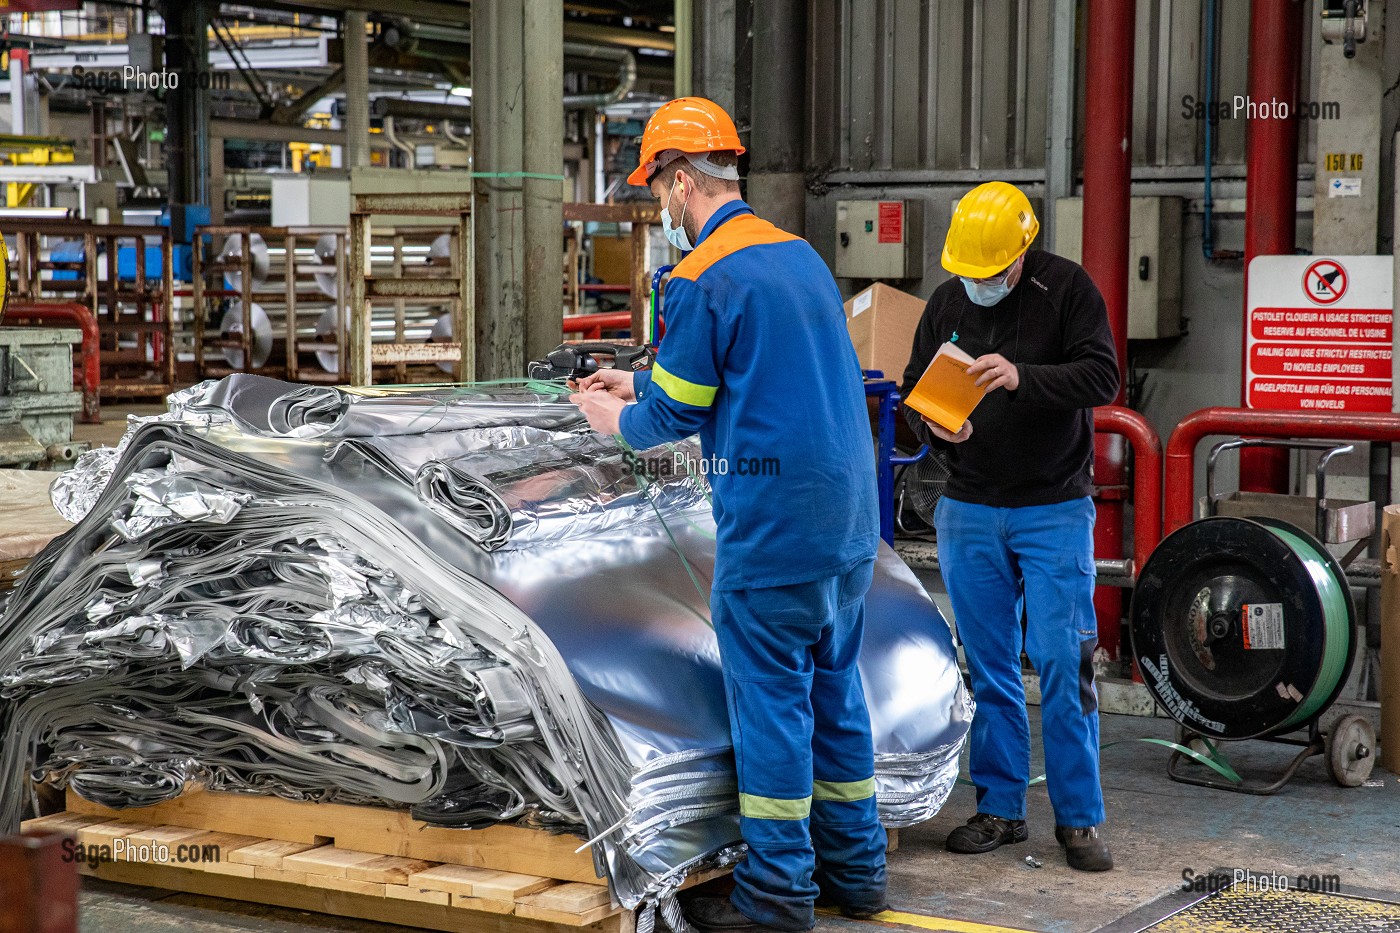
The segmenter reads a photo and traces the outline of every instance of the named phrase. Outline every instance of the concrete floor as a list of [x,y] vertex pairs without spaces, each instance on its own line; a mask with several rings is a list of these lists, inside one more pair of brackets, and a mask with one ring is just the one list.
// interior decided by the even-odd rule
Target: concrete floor
[[[1067,869],[1052,836],[1053,819],[1043,784],[1030,790],[1031,840],[981,856],[955,856],[942,849],[946,834],[975,811],[973,789],[959,785],[942,812],[928,824],[902,832],[901,847],[890,859],[891,900],[896,910],[1046,933],[1087,933],[1178,887],[1184,868],[1203,873],[1218,867],[1241,867],[1258,873],[1339,874],[1343,893],[1351,887],[1400,892],[1400,861],[1394,858],[1393,841],[1400,830],[1400,781],[1377,769],[1371,786],[1343,790],[1332,783],[1320,758],[1309,762],[1279,796],[1262,798],[1186,786],[1169,781],[1164,774],[1167,750],[1132,741],[1103,750],[1103,778],[1116,871],[1096,876]],[[83,894],[82,933],[162,933],[166,931],[304,933],[324,930],[399,933],[399,928],[185,895],[161,896],[160,892],[87,882]],[[1105,715],[1102,725],[1103,744],[1149,736],[1171,738],[1173,724],[1167,720]],[[1280,766],[1289,754],[1279,747],[1249,742],[1226,750],[1239,771]],[[868,925],[823,917],[818,930],[849,932]],[[1043,760],[1037,745],[1032,766],[1040,773]],[[1026,865],[1027,855],[1041,861],[1042,868]],[[1032,709],[1033,733],[1038,732],[1038,710]]]

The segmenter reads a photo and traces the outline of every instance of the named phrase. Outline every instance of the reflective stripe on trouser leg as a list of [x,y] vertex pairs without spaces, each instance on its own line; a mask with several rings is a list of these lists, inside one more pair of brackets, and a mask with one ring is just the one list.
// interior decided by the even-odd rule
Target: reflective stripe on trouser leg
[[[805,930],[814,924],[813,904],[818,890],[812,879],[815,860],[813,834],[821,838],[827,824],[817,814],[832,807],[873,807],[873,796],[857,801],[824,799],[833,788],[850,797],[848,775],[839,770],[819,773],[824,783],[813,787],[814,705],[818,677],[815,657],[841,624],[848,629],[851,621],[838,619],[841,592],[853,588],[849,575],[805,584],[743,591],[714,591],[711,606],[722,657],[741,797],[741,829],[750,854],[735,870],[734,904],[751,919],[782,930]],[[873,774],[868,721],[862,703],[864,764],[851,780],[866,780]],[[818,733],[845,747],[842,735],[854,728],[817,719]],[[868,587],[869,569],[864,565],[860,594]],[[836,826],[841,832],[850,821],[844,812]],[[879,875],[883,883],[883,841],[881,837]],[[825,718],[832,703],[816,702]],[[833,847],[830,858],[842,857]]]
[[976,788],[978,811],[1008,819],[1024,819],[1030,768],[1030,737],[1020,659],[1022,646],[1020,578],[1005,533],[1006,509],[961,502],[945,496],[938,500],[935,511],[941,574],[952,604],[956,630],[964,649],[976,704],[969,744],[970,777]]
[[1072,826],[1098,825],[1105,816],[1100,780],[1097,699],[1093,681],[1092,655],[1097,643],[1097,621],[1093,604],[1095,581],[1092,538],[1095,510],[1088,497],[1062,503],[1011,510],[1010,537],[1023,575],[1027,614],[1026,650],[1040,677],[1042,736],[1046,752],[1047,787],[1058,825]]

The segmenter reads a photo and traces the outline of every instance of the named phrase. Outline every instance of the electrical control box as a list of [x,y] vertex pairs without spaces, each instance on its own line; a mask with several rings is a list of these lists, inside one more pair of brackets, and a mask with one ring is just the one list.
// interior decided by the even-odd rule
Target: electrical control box
[[923,202],[915,200],[842,200],[836,203],[835,273],[837,277],[868,280],[922,278],[924,270],[923,239]]
[[[1128,339],[1155,339],[1181,336],[1181,263],[1183,212],[1184,203],[1181,197],[1134,197],[1130,199],[1128,291]],[[1056,203],[1055,242],[1051,251],[1076,262],[1082,262],[1083,201],[1078,197],[1059,199]]]

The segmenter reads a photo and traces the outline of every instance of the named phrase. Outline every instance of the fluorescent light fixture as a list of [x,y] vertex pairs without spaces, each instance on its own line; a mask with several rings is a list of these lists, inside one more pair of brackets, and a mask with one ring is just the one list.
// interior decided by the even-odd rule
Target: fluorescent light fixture
[[456,86],[451,89],[450,94],[453,96],[468,98],[472,98],[472,88],[467,86]]

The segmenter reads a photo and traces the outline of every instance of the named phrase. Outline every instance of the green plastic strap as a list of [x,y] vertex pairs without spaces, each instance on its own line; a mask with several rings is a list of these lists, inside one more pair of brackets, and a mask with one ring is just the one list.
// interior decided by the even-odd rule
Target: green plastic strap
[[1313,544],[1286,529],[1269,526],[1269,530],[1289,547],[1310,572],[1323,613],[1324,632],[1323,641],[1323,657],[1311,689],[1278,731],[1286,732],[1312,720],[1337,689],[1351,651],[1351,615],[1347,606],[1348,597],[1343,583],[1338,581],[1329,563]]
[[526,172],[472,172],[470,177],[488,179],[532,179],[562,181],[566,180],[565,176],[561,174]]
[[740,793],[740,811],[742,816],[750,818],[791,821],[805,819],[810,816],[812,796],[799,799],[772,798]]
[[[1100,746],[1100,752],[1113,747],[1138,742],[1153,744],[1168,748],[1188,757],[1213,770],[1232,783],[1242,783],[1242,779],[1231,766],[1215,744],[1205,737],[1199,737],[1207,747],[1209,754],[1204,755],[1190,748],[1170,740],[1148,737],[1142,737],[1113,742]],[[1046,782],[1047,776],[1043,774],[1029,780],[1028,787]],[[975,786],[970,780],[959,778],[956,783],[970,786]]]
[[813,799],[824,801],[855,802],[868,799],[874,796],[876,791],[875,781],[873,777],[862,780],[850,782],[836,782],[813,780]]

